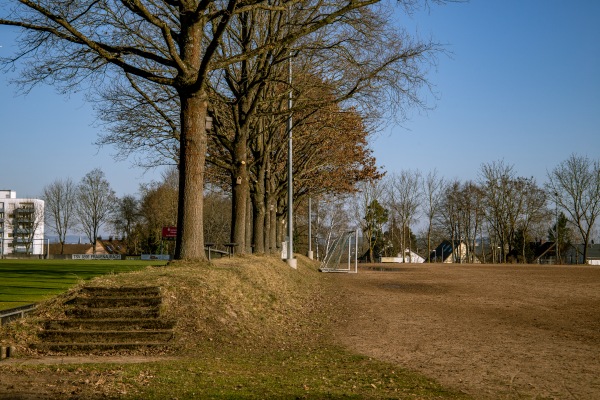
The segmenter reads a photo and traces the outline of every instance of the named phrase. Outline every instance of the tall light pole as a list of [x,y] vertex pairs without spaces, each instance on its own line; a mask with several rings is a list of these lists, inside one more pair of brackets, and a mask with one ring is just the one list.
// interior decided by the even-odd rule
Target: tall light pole
[[288,215],[288,219],[287,223],[288,227],[288,235],[287,262],[289,266],[295,269],[297,268],[297,261],[294,257],[293,252],[293,182],[292,155],[292,132],[293,128],[292,111],[293,102],[292,83],[292,53],[291,50],[289,54],[288,71],[288,82],[289,86],[288,107],[289,113],[287,122],[288,138]]
[[309,259],[313,260],[312,241],[312,200],[310,195],[309,194],[308,203],[308,254],[307,254]]
[[556,256],[556,260],[557,264],[560,263],[560,255],[559,244],[560,246],[559,237],[559,224],[558,203],[558,193],[556,192],[554,193],[555,197],[555,204],[556,224],[555,228]]

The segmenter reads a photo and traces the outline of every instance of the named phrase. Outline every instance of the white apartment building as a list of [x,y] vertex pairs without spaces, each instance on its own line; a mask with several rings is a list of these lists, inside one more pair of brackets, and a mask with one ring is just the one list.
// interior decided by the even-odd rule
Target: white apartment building
[[15,190],[0,190],[0,258],[12,255],[44,255],[44,201],[32,198],[22,199],[17,198]]

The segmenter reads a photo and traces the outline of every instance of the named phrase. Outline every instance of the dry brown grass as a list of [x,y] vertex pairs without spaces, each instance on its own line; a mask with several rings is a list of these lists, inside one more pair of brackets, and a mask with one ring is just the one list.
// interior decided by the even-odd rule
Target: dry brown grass
[[238,351],[247,350],[258,350],[277,341],[284,347],[288,337],[302,337],[307,324],[311,324],[311,341],[324,332],[318,329],[325,309],[323,293],[325,276],[316,272],[319,265],[303,257],[299,259],[298,270],[292,270],[286,263],[275,257],[244,256],[233,258],[226,258],[204,263],[176,261],[164,267],[150,266],[143,270],[124,274],[102,276],[78,285],[67,292],[41,304],[34,315],[6,326],[0,332],[0,342],[4,345],[13,344],[21,356],[42,356],[28,347],[37,341],[37,335],[43,320],[64,319],[63,303],[72,297],[83,286],[160,286],[163,296],[161,314],[177,320],[172,350],[179,355],[197,351],[199,347],[220,347],[234,345]]
[[233,258],[225,258],[209,263],[174,262],[167,267],[150,267],[146,270],[109,278],[103,277],[96,280],[92,284],[111,286],[116,285],[129,286],[139,284],[143,277],[144,285],[156,285],[162,287],[163,299],[163,314],[177,319],[175,347],[179,353],[194,352],[198,347],[234,345],[239,350],[258,349],[274,341],[285,342],[284,338],[301,330],[311,320],[316,320],[321,306],[323,276],[316,273],[317,265],[307,259],[302,259],[297,270],[293,270],[278,258],[268,257],[245,256]]

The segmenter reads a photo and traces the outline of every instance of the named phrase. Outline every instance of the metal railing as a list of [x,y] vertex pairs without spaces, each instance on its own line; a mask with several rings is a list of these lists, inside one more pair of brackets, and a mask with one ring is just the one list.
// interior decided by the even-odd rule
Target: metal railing
[[27,314],[33,311],[37,308],[37,303],[26,305],[5,310],[0,310],[0,325],[3,325],[13,320],[24,317]]

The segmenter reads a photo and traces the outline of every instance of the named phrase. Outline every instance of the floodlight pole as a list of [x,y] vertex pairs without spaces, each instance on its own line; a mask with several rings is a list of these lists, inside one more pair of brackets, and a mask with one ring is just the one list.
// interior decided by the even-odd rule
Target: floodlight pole
[[292,111],[293,102],[292,83],[292,53],[290,50],[288,65],[288,80],[289,88],[288,107],[289,113],[287,122],[288,138],[288,208],[288,219],[287,223],[288,227],[288,237],[287,262],[290,267],[296,269],[297,267],[297,261],[294,257],[293,250],[293,180],[292,157],[292,132],[293,128]]
[[312,241],[312,200],[310,195],[309,194],[308,203],[308,254],[307,254],[309,259],[313,260]]
[[555,238],[556,246],[555,244],[556,259],[556,263],[560,265],[560,251],[559,244],[560,246],[559,237],[559,224],[558,203],[558,192],[554,192],[555,200],[555,207],[556,221]]

